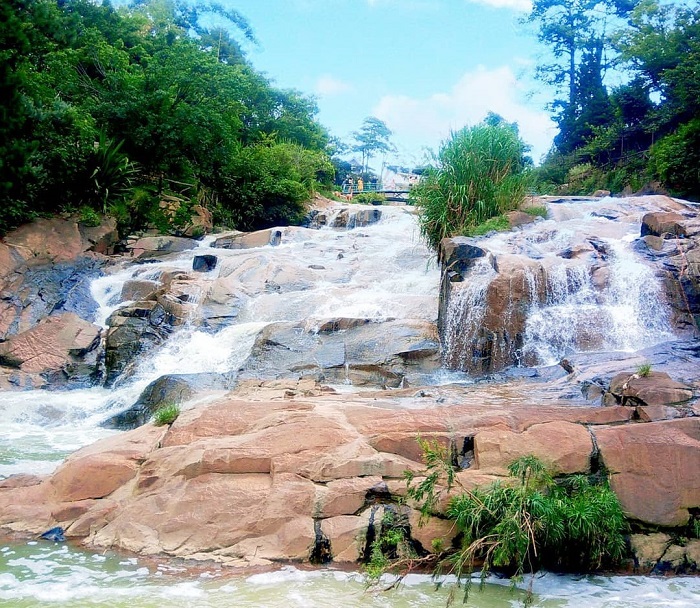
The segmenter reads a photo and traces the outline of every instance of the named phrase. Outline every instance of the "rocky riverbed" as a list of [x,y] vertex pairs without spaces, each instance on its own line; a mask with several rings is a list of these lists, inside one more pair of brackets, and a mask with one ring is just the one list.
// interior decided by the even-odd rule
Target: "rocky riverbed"
[[[452,446],[462,467],[458,478],[468,488],[504,477],[509,461],[534,453],[560,474],[605,470],[636,529],[654,533],[631,538],[639,570],[695,571],[700,555],[700,541],[678,542],[678,537],[700,514],[700,428],[696,401],[700,388],[697,332],[700,223],[693,207],[663,196],[593,202],[604,231],[622,223],[650,276],[660,278],[660,301],[669,311],[667,326],[641,320],[660,340],[641,332],[640,349],[602,350],[591,335],[555,362],[517,359],[529,343],[528,320],[554,303],[544,287],[558,271],[548,255],[575,262],[566,282],[585,275],[595,291],[579,304],[609,303],[613,273],[610,235],[580,233],[578,245],[559,247],[557,225],[517,226],[511,237],[443,243],[440,272],[417,237],[410,210],[391,208],[380,214],[352,206],[322,209],[310,218],[316,227],[275,229],[249,235],[231,234],[204,241],[146,236],[130,241],[125,254],[114,255],[115,236],[109,223],[89,233],[70,220],[43,220],[8,237],[0,246],[2,292],[0,378],[4,390],[81,388],[91,385],[132,386],[145,391],[119,406],[104,407],[103,423],[137,407],[122,428],[138,426],[77,451],[51,475],[17,475],[0,482],[0,526],[36,534],[56,525],[83,545],[246,565],[283,561],[355,563],[366,555],[368,531],[386,509],[405,509],[413,539],[427,549],[435,537],[450,541],[455,532],[439,514],[421,527],[413,504],[403,504],[405,471],[422,472],[418,435]],[[472,335],[466,331],[470,310],[460,310],[456,333],[448,327],[450,301],[469,279],[477,259],[489,260],[488,280],[479,292],[490,305]],[[184,345],[172,353],[180,372],[147,378],[142,366],[180,338]],[[170,426],[140,425],[160,403],[181,401],[184,413]],[[229,334],[240,347],[244,328],[249,341],[240,358],[217,354]],[[194,361],[184,347],[212,338]],[[442,359],[441,343],[462,344]],[[219,395],[199,404],[191,401],[209,390]],[[650,364],[651,373],[637,373],[641,364]],[[539,284],[527,277],[544,275]]]

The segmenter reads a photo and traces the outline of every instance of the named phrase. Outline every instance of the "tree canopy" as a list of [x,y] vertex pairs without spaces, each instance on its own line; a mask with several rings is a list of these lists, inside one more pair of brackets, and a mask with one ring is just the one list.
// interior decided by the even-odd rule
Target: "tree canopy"
[[[5,211],[0,219],[0,233],[40,213],[76,209],[84,205],[100,210],[110,209],[126,221],[158,224],[158,200],[163,191],[174,188],[188,203],[210,200],[219,220],[246,229],[299,218],[302,203],[308,197],[316,179],[332,179],[332,168],[324,152],[329,137],[315,118],[317,111],[314,101],[293,90],[278,90],[248,63],[238,39],[255,41],[252,29],[243,16],[217,2],[191,4],[180,0],[139,0],[119,9],[85,0],[9,0],[0,5],[0,204]],[[216,27],[208,27],[204,15],[217,15]],[[270,172],[290,183],[282,190]]]
[[[700,133],[700,12],[699,6],[652,0],[566,0],[535,0],[529,20],[538,27],[538,38],[551,49],[552,61],[539,66],[538,73],[543,80],[559,87],[559,96],[551,105],[559,129],[554,148],[540,171],[543,181],[568,184],[570,190],[582,193],[602,187],[618,191],[624,188],[638,189],[646,182],[657,180],[674,193],[692,197],[700,197],[700,175],[690,167],[697,166],[700,158],[697,145]],[[626,77],[624,83],[613,88],[606,84],[606,75],[611,68]]]
[[375,117],[367,117],[363,122],[362,126],[359,131],[352,133],[356,143],[352,148],[353,151],[360,152],[362,155],[363,171],[367,172],[367,164],[372,157],[379,153],[388,153],[395,149],[390,140],[392,132],[388,127],[385,122]]

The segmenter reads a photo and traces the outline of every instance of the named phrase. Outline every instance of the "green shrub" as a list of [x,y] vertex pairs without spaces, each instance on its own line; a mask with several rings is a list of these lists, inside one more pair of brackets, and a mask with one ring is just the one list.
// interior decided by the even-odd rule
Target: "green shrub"
[[162,426],[172,424],[178,417],[180,413],[180,407],[176,404],[170,403],[160,407],[160,408],[156,410],[153,416],[153,421],[155,426]]
[[[475,567],[480,567],[482,578],[490,571],[496,570],[511,576],[514,583],[525,573],[544,568],[557,571],[589,571],[615,565],[624,558],[626,550],[625,536],[628,526],[619,501],[604,477],[571,475],[555,478],[542,462],[534,456],[525,456],[510,464],[508,480],[458,494],[450,502],[446,513],[459,533],[460,545],[423,558],[424,563],[434,563],[436,575],[454,574],[465,587],[465,597],[469,593],[471,577]],[[417,503],[424,517],[434,513],[437,503],[437,490],[441,487],[452,488],[457,482],[452,454],[447,448],[419,440],[424,453],[427,471],[421,474],[419,483],[411,472],[405,472],[408,486],[407,498]],[[389,570],[394,565],[389,558]]]
[[379,205],[383,205],[386,201],[386,195],[382,193],[376,192],[364,192],[354,195],[352,202],[360,204]]
[[466,229],[465,234],[468,236],[482,236],[494,231],[506,231],[510,229],[510,224],[507,217],[504,215],[500,215],[489,219],[482,223],[470,228]]
[[300,223],[306,213],[306,204],[313,192],[317,175],[327,169],[330,164],[324,154],[308,150],[294,143],[272,143],[238,148],[225,172],[219,176],[219,181],[213,188],[219,193],[218,204],[213,208],[215,223],[230,225],[241,230],[254,230],[279,225],[292,225]]
[[651,149],[651,156],[650,161],[655,175],[670,189],[679,195],[695,198],[700,197],[700,172],[698,168],[700,164],[700,118],[697,118],[682,126],[675,132],[658,141]]
[[450,139],[443,143],[437,156],[438,166],[425,172],[420,182],[411,190],[410,201],[421,209],[420,221],[422,234],[433,248],[437,248],[442,238],[468,233],[473,228],[520,205],[527,191],[527,176],[524,172],[523,145],[514,129],[507,125],[479,125],[453,133]]
[[99,214],[92,208],[87,206],[80,207],[78,221],[85,226],[90,227],[95,227],[100,225],[102,220]]

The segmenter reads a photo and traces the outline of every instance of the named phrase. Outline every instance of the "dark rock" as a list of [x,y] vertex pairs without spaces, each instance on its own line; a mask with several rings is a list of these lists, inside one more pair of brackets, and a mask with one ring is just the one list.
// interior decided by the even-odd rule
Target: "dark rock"
[[7,277],[0,290],[0,339],[6,338],[32,327],[49,315],[71,312],[88,321],[93,320],[98,306],[91,293],[90,286],[92,280],[102,274],[103,261],[93,257],[81,257],[71,262],[61,262],[26,268],[23,272]]
[[46,531],[40,535],[40,538],[54,542],[65,542],[64,529],[61,527],[55,527]]
[[155,412],[161,407],[168,404],[181,404],[189,400],[198,393],[214,390],[225,390],[231,387],[231,381],[222,374],[212,373],[197,374],[165,375],[150,383],[143,391],[134,405],[101,423],[103,427],[124,430],[134,429],[148,422]]
[[471,266],[474,260],[486,256],[487,251],[478,245],[476,239],[468,237],[454,237],[441,240],[438,256],[443,269],[455,270],[459,272],[463,269],[465,270]]
[[193,270],[199,272],[209,272],[215,269],[218,260],[216,256],[208,254],[203,255],[198,255],[194,256],[193,261]]
[[155,301],[141,301],[115,311],[107,321],[108,327],[105,346],[106,381],[109,386],[123,373],[129,369],[137,356],[162,343],[171,332],[173,328],[162,305]]

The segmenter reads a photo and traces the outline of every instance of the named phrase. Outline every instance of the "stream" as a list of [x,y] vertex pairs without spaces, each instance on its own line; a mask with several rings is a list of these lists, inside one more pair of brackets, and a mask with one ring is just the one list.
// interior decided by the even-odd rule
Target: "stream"
[[[194,255],[217,255],[217,269],[196,279],[192,321],[177,331],[160,347],[141,359],[133,374],[109,388],[97,387],[67,391],[0,392],[0,479],[18,473],[49,474],[70,452],[116,432],[99,424],[131,405],[148,384],[163,375],[208,372],[234,374],[244,364],[260,331],[269,323],[279,321],[301,322],[313,328],[326,318],[352,317],[382,322],[391,319],[437,320],[440,271],[431,252],[422,244],[414,214],[405,207],[383,207],[379,223],[350,230],[284,228],[281,245],[238,250],[212,248],[213,237],[203,240],[197,249],[172,255],[152,264],[120,266],[93,282],[92,293],[99,306],[94,322],[104,326],[110,314],[125,303],[121,296],[125,283],[137,279],[157,282],[163,274],[175,270],[191,271]],[[0,606],[204,607],[385,607],[389,608],[445,606],[448,591],[435,589],[428,576],[411,576],[395,590],[384,593],[367,592],[359,574],[331,569],[308,570],[286,567],[270,572],[241,573],[216,567],[152,560],[111,553],[88,553],[68,544],[6,539],[0,541]],[[548,366],[581,350],[633,352],[675,339],[668,312],[652,272],[632,254],[631,243],[638,234],[641,210],[616,222],[608,217],[619,213],[612,198],[587,205],[554,205],[551,217],[521,231],[486,238],[483,245],[496,255],[529,255],[549,269],[545,279],[532,278],[532,292],[543,291],[537,280],[545,280],[545,296],[530,306],[522,357],[535,367]],[[534,578],[535,607],[689,607],[700,605],[700,578],[580,577],[547,574]],[[603,292],[592,289],[590,269],[582,261],[556,267],[555,254],[593,236],[606,242],[609,261]],[[202,322],[200,302],[221,281],[237,289],[235,321],[213,329]],[[467,313],[459,311],[462,321],[450,329],[448,342],[480,325],[478,305],[493,274],[484,267],[462,291],[459,302],[472,306]],[[507,582],[491,580],[480,593],[475,589],[469,605],[496,608],[516,605],[525,597],[522,589],[511,590]],[[485,394],[506,401],[524,393],[522,383],[480,387]],[[466,388],[474,381],[461,373],[441,370],[430,379],[433,384],[459,383]],[[549,387],[535,383],[525,390],[550,399]],[[213,390],[184,406],[193,408],[221,394]],[[350,393],[358,389],[348,383],[335,388]]]

